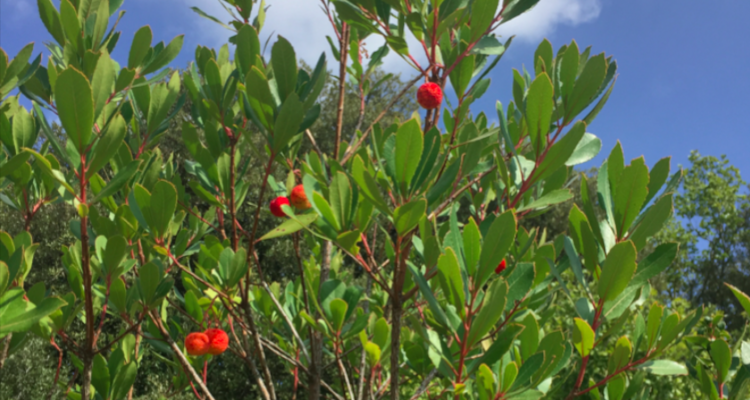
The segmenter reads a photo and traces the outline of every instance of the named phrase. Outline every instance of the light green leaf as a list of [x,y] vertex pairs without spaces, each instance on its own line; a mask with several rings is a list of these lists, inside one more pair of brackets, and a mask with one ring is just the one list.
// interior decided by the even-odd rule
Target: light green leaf
[[592,159],[600,152],[602,145],[601,139],[592,134],[587,132],[582,137],[575,148],[572,155],[567,160],[565,163],[566,166],[574,166],[588,161]]
[[655,375],[663,376],[676,375],[687,375],[688,371],[684,364],[669,360],[653,360],[642,364],[639,368],[651,373]]
[[91,382],[99,395],[100,393],[103,398],[108,396],[110,384],[110,372],[108,368],[107,361],[101,354],[95,354],[93,362],[92,377]]
[[735,287],[727,283],[725,284],[733,293],[742,306],[746,313],[750,314],[750,297]]
[[480,38],[487,31],[494,19],[498,9],[499,0],[477,0],[472,3],[471,12],[471,40],[474,41]]
[[117,369],[117,372],[112,383],[112,392],[111,399],[122,399],[126,397],[131,387],[135,381],[137,373],[137,367],[136,362],[132,361],[127,364]]
[[171,62],[179,53],[182,47],[184,39],[184,35],[178,35],[157,55],[153,59],[141,72],[139,76],[144,76],[162,68]]
[[627,381],[624,374],[619,374],[610,380],[607,384],[606,388],[609,400],[621,400],[626,389],[627,385]]
[[[648,169],[642,156],[632,161],[630,166],[625,167],[616,182],[614,202],[614,216],[617,227],[618,237],[623,237],[630,227],[632,223],[638,215],[648,193],[648,182],[649,180]],[[610,168],[613,166],[610,162]]]
[[587,322],[579,318],[575,318],[575,321],[573,333],[573,339],[574,345],[583,358],[584,357],[588,356],[593,347],[595,336],[594,332]]
[[667,195],[662,197],[652,206],[647,209],[630,236],[630,240],[635,244],[638,251],[642,250],[645,247],[647,239],[658,233],[669,218],[671,217],[673,209],[673,200],[671,195]]
[[518,209],[517,212],[542,208],[561,203],[569,200],[573,198],[572,192],[568,189],[559,189],[545,194],[540,198],[536,199],[530,203]]
[[260,238],[259,241],[267,240],[291,234],[300,230],[309,225],[317,219],[317,214],[305,214],[297,216],[295,219],[289,219],[285,221],[280,225],[267,233]]
[[366,359],[370,369],[374,367],[379,363],[381,355],[381,351],[380,347],[376,344],[372,342],[367,342],[364,347],[366,354]]
[[252,66],[254,65],[256,58],[260,53],[260,43],[256,30],[250,25],[243,25],[238,32],[236,38],[237,47],[236,50],[235,55],[243,76],[247,74]]
[[134,69],[140,66],[151,47],[152,37],[152,32],[150,26],[142,26],[135,34],[131,46],[128,59],[128,68]]
[[302,104],[295,93],[291,93],[285,100],[282,105],[275,123],[273,139],[273,148],[275,152],[281,151],[298,132],[304,117],[304,112],[302,108]]
[[346,313],[348,308],[348,304],[344,300],[336,298],[338,299],[333,299],[330,303],[330,307],[332,319],[332,323],[333,327],[336,332],[340,332],[345,320]]
[[[35,307],[31,306],[31,310],[27,308],[24,312],[15,312],[10,317],[6,312],[2,319],[2,325],[0,325],[0,336],[4,336],[9,333],[14,332],[23,332],[28,330],[41,319],[50,315],[67,304],[65,301],[58,297],[47,297],[40,304]],[[17,307],[16,303],[20,304],[18,301],[13,304],[9,304],[9,308]],[[0,301],[1,308],[4,304]],[[22,300],[20,302],[28,303]]]
[[359,187],[361,193],[371,201],[378,210],[387,215],[391,214],[390,210],[381,194],[377,183],[367,170],[362,159],[359,155],[356,155],[353,160],[351,173],[352,177]]
[[122,116],[118,113],[114,118],[107,126],[93,149],[92,154],[87,172],[87,177],[91,177],[95,174],[102,168],[117,154],[120,147],[127,132],[127,125]]

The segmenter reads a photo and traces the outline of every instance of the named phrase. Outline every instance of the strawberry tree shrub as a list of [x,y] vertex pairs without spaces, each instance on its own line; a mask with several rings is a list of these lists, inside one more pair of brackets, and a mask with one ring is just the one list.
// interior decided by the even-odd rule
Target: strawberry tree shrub
[[[219,50],[198,46],[194,61],[182,72],[167,67],[182,49],[182,35],[161,43],[147,26],[125,39],[116,29],[121,1],[38,0],[40,17],[49,31],[48,56],[32,58],[32,44],[11,59],[0,51],[0,119],[2,200],[22,215],[27,229],[17,234],[0,233],[0,301],[2,362],[35,335],[59,352],[59,363],[48,395],[85,399],[131,399],[144,355],[155,357],[169,377],[163,397],[179,394],[212,400],[210,367],[229,357],[243,366],[230,372],[253,385],[260,399],[498,399],[649,398],[651,381],[690,373],[710,398],[745,398],[748,382],[746,345],[709,329],[697,337],[690,334],[702,320],[702,310],[685,311],[649,301],[649,279],[667,269],[679,250],[676,243],[647,246],[669,217],[681,171],[671,172],[669,157],[648,167],[642,156],[626,162],[619,142],[598,169],[595,191],[572,168],[597,156],[602,142],[588,130],[613,91],[618,65],[610,55],[580,48],[575,41],[555,49],[546,39],[537,47],[531,71],[512,69],[512,100],[496,104],[496,117],[471,108],[489,90],[489,77],[512,41],[501,42],[493,31],[537,4],[535,0],[337,0],[320,2],[325,17],[331,22],[331,61],[323,53],[311,69],[301,69],[293,45],[281,36],[271,38],[267,52],[260,38],[267,5],[249,0],[224,0],[234,35]],[[26,285],[37,246],[28,230],[39,209],[65,203],[77,211],[61,256],[69,288],[53,296],[43,285]],[[415,75],[372,122],[345,133],[343,119],[347,84],[356,89],[364,116],[367,96],[380,84],[373,71],[390,52],[415,69]],[[339,83],[333,152],[322,152],[311,128],[321,112],[320,96],[332,68]],[[567,231],[557,236],[518,224],[574,197],[565,183],[579,178],[581,205],[570,209]],[[291,243],[294,275],[273,281],[257,247],[272,240]],[[390,107],[415,86],[422,112],[395,123],[380,123]],[[159,150],[166,129],[177,123],[189,156],[179,163]],[[700,352],[692,359],[668,359],[669,349],[687,338]],[[377,38],[385,42],[365,62],[364,41]],[[274,229],[260,230],[259,220],[269,212],[277,220]],[[127,59],[115,60],[110,56],[117,45],[129,46]],[[49,124],[58,119],[64,133],[61,141]],[[418,41],[419,54],[411,54],[406,39]],[[183,119],[174,119],[187,100],[191,106]],[[750,298],[735,290],[742,305],[750,308]],[[59,374],[63,363],[74,366],[66,377]],[[118,331],[102,333],[105,324],[116,324]]]

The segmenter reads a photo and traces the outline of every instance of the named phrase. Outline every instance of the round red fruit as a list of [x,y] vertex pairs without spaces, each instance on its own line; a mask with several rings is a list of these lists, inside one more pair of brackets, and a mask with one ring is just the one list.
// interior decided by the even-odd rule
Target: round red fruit
[[274,199],[270,202],[270,210],[273,215],[277,217],[285,217],[286,215],[282,209],[282,205],[290,205],[289,200],[285,197],[281,196]]
[[442,99],[442,91],[441,87],[437,84],[433,82],[427,82],[418,89],[417,96],[418,103],[425,109],[434,109],[439,107],[441,103]]
[[205,335],[208,336],[209,340],[208,354],[214,355],[218,355],[222,353],[227,349],[229,342],[229,338],[226,332],[220,329],[212,328],[205,331]]
[[506,260],[504,258],[498,265],[495,270],[495,274],[499,274],[505,270],[507,266],[506,264]]
[[207,354],[209,351],[209,345],[210,341],[208,336],[206,334],[198,332],[194,332],[189,334],[188,334],[185,340],[185,346],[187,351],[189,355],[194,356],[201,356]]
[[289,197],[290,202],[296,209],[301,210],[306,210],[311,208],[311,204],[308,199],[304,190],[303,185],[298,185],[293,188]]

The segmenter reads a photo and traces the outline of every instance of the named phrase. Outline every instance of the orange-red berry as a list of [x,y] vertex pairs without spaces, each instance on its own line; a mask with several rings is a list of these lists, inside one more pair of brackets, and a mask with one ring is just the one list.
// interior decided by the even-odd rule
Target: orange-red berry
[[421,106],[426,109],[434,109],[439,107],[441,103],[442,99],[442,91],[441,87],[437,84],[433,82],[428,82],[420,86],[417,92],[417,100],[420,105]]
[[276,198],[271,201],[269,207],[272,214],[277,217],[284,217],[287,215],[283,212],[282,207],[284,205],[290,205],[289,200],[285,197],[281,196]]
[[296,209],[301,210],[305,210],[311,208],[311,204],[308,199],[304,190],[304,185],[298,185],[293,188],[289,197],[290,202]]
[[189,355],[194,356],[201,356],[207,354],[209,351],[209,345],[210,341],[208,336],[206,334],[198,332],[194,332],[189,334],[188,334],[185,340],[185,346],[187,351]]
[[208,354],[214,355],[218,355],[222,353],[227,349],[229,342],[229,338],[226,332],[220,329],[212,328],[206,330],[205,334],[209,339],[209,343]]
[[507,260],[503,259],[496,268],[495,271],[496,274],[499,274],[505,270],[507,265],[506,266],[506,261]]

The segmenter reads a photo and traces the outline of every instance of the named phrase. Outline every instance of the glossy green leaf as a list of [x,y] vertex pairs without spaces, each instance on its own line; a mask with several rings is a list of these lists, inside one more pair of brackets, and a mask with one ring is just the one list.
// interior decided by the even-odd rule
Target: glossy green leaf
[[603,53],[588,59],[580,75],[575,84],[567,103],[565,117],[566,122],[571,120],[588,106],[595,98],[603,81],[606,74],[607,63]]
[[[24,311],[17,309],[11,311],[12,315],[7,312],[0,316],[3,322],[0,326],[0,336],[4,336],[9,333],[14,332],[23,332],[29,329],[43,318],[48,316],[68,303],[58,297],[47,297],[40,304]],[[9,307],[12,308],[18,307],[14,304],[10,304]],[[7,304],[4,302],[0,302],[0,307]]]
[[[65,37],[60,18],[60,16],[57,10],[50,0],[37,0],[38,7],[40,16],[45,26],[54,39],[61,45],[65,45]],[[0,80],[2,80],[1,75]]]
[[607,384],[606,388],[608,396],[608,400],[621,400],[627,387],[627,380],[624,374],[620,374],[611,379]]
[[291,234],[300,230],[309,225],[317,219],[318,215],[316,214],[304,214],[298,216],[294,219],[289,219],[285,221],[277,227],[267,233],[260,238],[259,241],[267,240]]
[[568,189],[559,189],[545,194],[541,197],[524,206],[521,207],[516,211],[520,212],[528,210],[532,210],[547,207],[567,201],[573,198],[572,192]]
[[96,194],[94,198],[90,201],[91,205],[118,192],[136,173],[140,164],[140,160],[134,160],[119,170],[115,177],[110,180],[102,190]]
[[589,161],[599,154],[602,146],[601,140],[593,134],[586,132],[576,146],[573,152],[564,164],[567,166],[574,166]]
[[377,183],[367,170],[361,157],[358,155],[353,159],[351,173],[352,177],[359,187],[360,191],[367,199],[371,201],[378,210],[387,215],[390,215],[390,211],[385,200],[381,194]]
[[647,240],[657,234],[672,215],[673,209],[673,200],[671,195],[661,197],[654,205],[647,209],[635,228],[631,233],[630,238],[636,246],[637,250],[641,250],[646,246]]
[[88,170],[87,171],[87,176],[90,177],[96,173],[108,163],[118,152],[119,148],[123,145],[123,141],[127,133],[127,125],[122,116],[118,114],[114,118],[107,126],[97,141],[92,153]]
[[293,93],[284,100],[275,123],[273,139],[273,148],[276,153],[283,150],[289,142],[299,131],[300,125],[304,117],[304,113],[302,108],[302,104],[299,100],[297,95]]
[[136,362],[132,361],[127,364],[117,369],[117,372],[112,383],[112,390],[111,399],[122,399],[126,397],[131,387],[135,381],[137,373],[137,367]]
[[656,195],[667,180],[669,176],[671,157],[666,157],[659,160],[650,170],[649,175],[648,194],[644,202],[644,206],[648,204]]
[[499,0],[477,0],[472,3],[471,12],[471,37],[473,42],[483,36],[490,26],[494,19],[498,9]]
[[260,54],[261,47],[257,33],[251,25],[243,25],[238,32],[236,39],[237,46],[235,56],[243,75],[246,75],[254,64],[257,56]]
[[108,368],[107,361],[101,354],[97,354],[94,358],[93,363],[91,383],[99,394],[105,397],[108,395],[110,386],[110,372]]
[[184,39],[184,35],[178,35],[160,52],[157,54],[141,72],[141,76],[147,75],[164,67],[177,57],[182,47]]
[[436,299],[429,285],[420,271],[415,268],[411,263],[407,263],[407,266],[412,275],[412,276],[424,298],[426,299],[431,310],[437,322],[447,328],[452,328],[445,313]]

